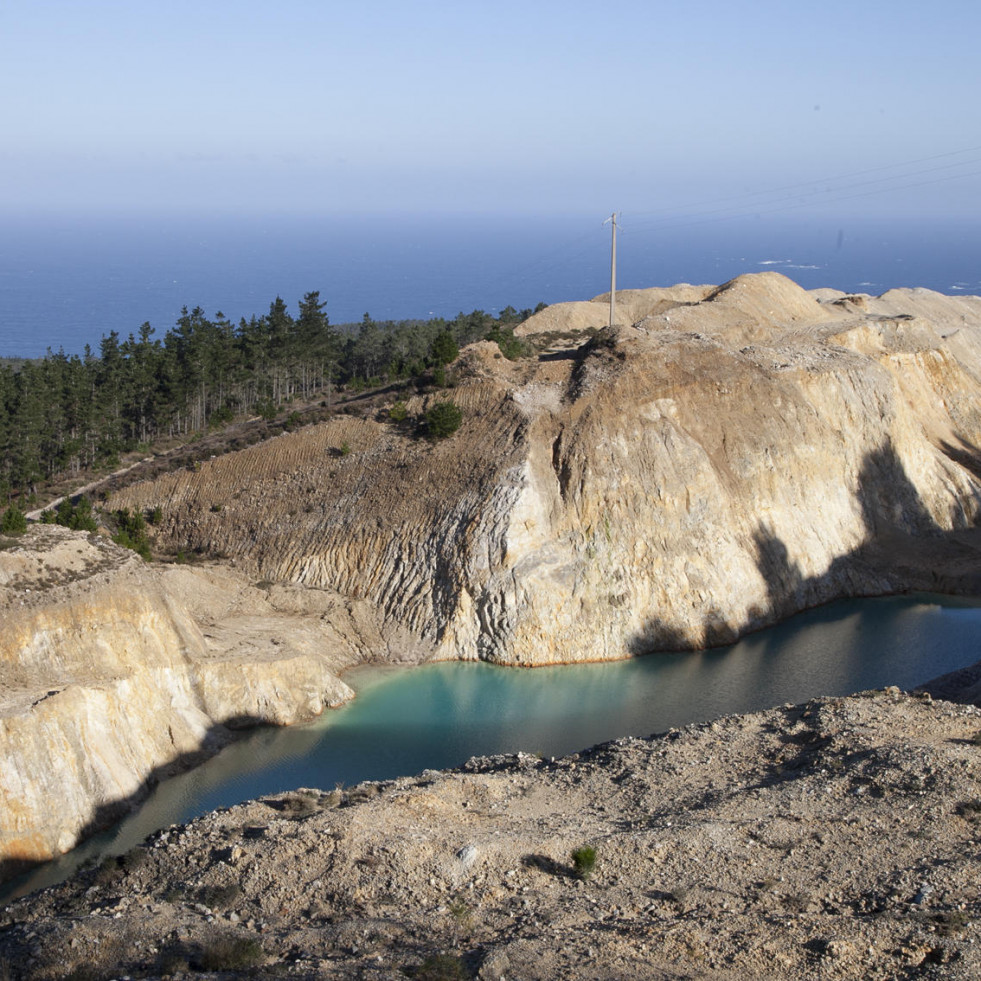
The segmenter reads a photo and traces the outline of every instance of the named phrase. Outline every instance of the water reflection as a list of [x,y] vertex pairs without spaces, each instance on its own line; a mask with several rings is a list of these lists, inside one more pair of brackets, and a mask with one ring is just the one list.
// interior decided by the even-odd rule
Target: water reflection
[[555,757],[622,735],[645,735],[692,722],[826,694],[840,694],[893,684],[905,689],[981,658],[981,604],[970,601],[921,596],[839,603],[806,613],[776,628],[747,637],[732,647],[700,653],[664,654],[615,663],[524,670],[497,668],[482,664],[438,664],[412,670],[364,669],[347,677],[360,694],[354,702],[306,727],[257,730],[198,768],[159,785],[142,808],[115,828],[40,870],[16,886],[17,894],[58,881],[89,857],[126,851],[154,830],[242,800],[303,786],[329,787],[459,765],[471,756],[526,751]]

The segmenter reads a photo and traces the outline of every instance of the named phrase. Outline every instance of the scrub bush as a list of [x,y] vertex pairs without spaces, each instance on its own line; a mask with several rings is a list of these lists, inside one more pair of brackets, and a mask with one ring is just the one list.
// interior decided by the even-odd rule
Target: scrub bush
[[592,846],[584,845],[574,850],[571,856],[575,874],[579,878],[584,881],[590,877],[594,869],[596,861],[596,851]]
[[426,413],[426,419],[427,429],[430,435],[438,439],[446,438],[458,430],[462,422],[462,411],[451,401],[439,401],[432,405]]
[[2,518],[0,518],[0,532],[7,534],[21,534],[27,530],[27,522],[26,517],[22,511],[15,505],[11,505],[4,513]]

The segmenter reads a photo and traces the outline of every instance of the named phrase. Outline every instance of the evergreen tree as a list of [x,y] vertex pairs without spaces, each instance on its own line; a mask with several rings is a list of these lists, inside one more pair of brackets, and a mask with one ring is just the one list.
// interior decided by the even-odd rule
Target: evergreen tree
[[453,402],[448,400],[434,403],[426,413],[425,417],[429,434],[437,439],[445,438],[457,431],[462,423],[462,412]]
[[26,515],[15,505],[10,505],[0,519],[0,532],[7,534],[21,534],[26,531],[27,527]]
[[459,347],[450,330],[445,330],[434,339],[430,348],[430,359],[433,364],[438,367],[448,364],[455,360],[459,354]]

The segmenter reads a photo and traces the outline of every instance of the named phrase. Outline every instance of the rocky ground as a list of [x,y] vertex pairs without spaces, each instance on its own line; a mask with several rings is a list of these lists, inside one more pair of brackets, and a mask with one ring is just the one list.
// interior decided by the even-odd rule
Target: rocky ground
[[211,977],[552,979],[557,978],[975,978],[981,975],[981,710],[889,689],[693,725],[646,739],[622,739],[564,759],[544,760],[525,755],[471,760],[462,769],[343,789],[305,790],[252,802],[162,831],[137,850],[0,911],[0,976],[7,978]]

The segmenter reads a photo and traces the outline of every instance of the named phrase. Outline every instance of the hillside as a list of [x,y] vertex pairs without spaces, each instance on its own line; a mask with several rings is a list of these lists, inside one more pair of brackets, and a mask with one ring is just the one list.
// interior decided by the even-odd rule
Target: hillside
[[[595,303],[546,308],[518,330],[551,344],[539,358],[508,362],[489,342],[470,346],[456,364],[456,388],[409,401],[409,423],[341,418],[115,493],[109,506],[164,511],[157,544],[165,550],[221,557],[256,578],[322,587],[368,602],[418,657],[475,658],[525,665],[617,658],[639,653],[716,645],[830,598],[917,588],[977,592],[981,586],[976,520],[981,502],[981,300],[904,289],[878,298],[808,293],[777,273],[761,273],[717,287],[675,287],[626,298],[642,319],[592,337],[559,326],[592,327]],[[464,428],[448,441],[428,442],[414,435],[412,423],[434,401],[449,397],[464,411]]]
[[[713,646],[832,598],[918,589],[981,595],[981,357],[981,299],[902,289],[879,298],[804,291],[782,276],[765,272],[722,285],[632,291],[621,306],[637,323],[597,331],[596,302],[540,311],[520,328],[542,353],[509,362],[490,341],[467,346],[450,370],[451,388],[412,397],[399,423],[381,406],[370,416],[343,415],[113,491],[105,506],[162,514],[153,528],[156,552],[196,562],[146,565],[97,536],[38,526],[0,551],[0,607],[4,612],[0,706],[0,875],[66,850],[140,800],[154,780],[220,746],[234,726],[302,720],[351,695],[338,674],[357,662],[463,658],[532,666]],[[423,438],[419,422],[430,405],[450,397],[463,410],[463,427],[445,440]]]

